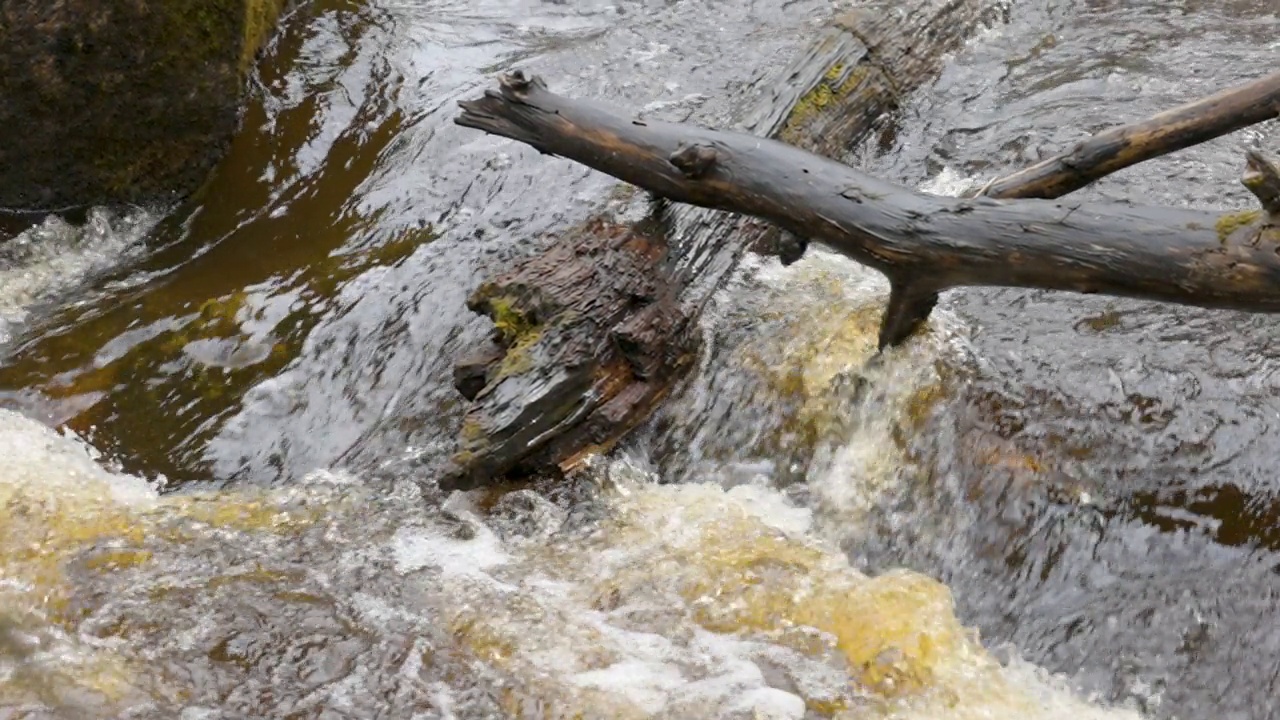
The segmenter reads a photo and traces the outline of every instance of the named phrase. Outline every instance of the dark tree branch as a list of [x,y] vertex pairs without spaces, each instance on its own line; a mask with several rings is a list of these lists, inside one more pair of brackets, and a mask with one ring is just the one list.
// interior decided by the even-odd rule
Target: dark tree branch
[[[463,102],[459,124],[497,134],[512,133],[542,151],[574,160],[675,201],[762,218],[799,235],[818,240],[887,276],[900,292],[920,296],[958,286],[1005,286],[1107,294],[1218,308],[1272,312],[1280,310],[1280,256],[1269,242],[1237,242],[1236,214],[1112,203],[946,198],[922,194],[876,179],[840,163],[779,142],[742,133],[666,123],[633,121],[587,102],[569,99],[550,92],[543,83],[515,74],[481,99]],[[913,289],[918,278],[928,278],[929,292]]]
[[1090,137],[1077,145],[1073,149],[991,183],[982,191],[985,196],[1004,199],[1021,198],[1058,198],[1088,185],[1105,176],[1135,164],[1207,141],[1264,121],[1280,117],[1280,71],[1256,80],[1177,107],[1136,123],[1114,127]]
[[[460,448],[440,482],[442,488],[470,488],[526,473],[570,468],[589,450],[605,450],[652,413],[699,352],[696,318],[749,248],[792,263],[802,255],[809,238],[748,217],[665,201],[654,205],[645,221],[622,226],[605,210],[582,227],[570,229],[477,290],[467,305],[495,321],[494,343],[456,365],[455,384],[471,402],[462,426]],[[1004,0],[862,0],[857,9],[832,19],[786,66],[766,69],[736,97],[735,127],[750,135],[772,137],[825,156],[842,157],[900,108],[903,97],[936,75],[947,53],[955,50],[983,24],[1001,19]],[[539,130],[478,104],[473,117],[499,133],[537,145]],[[679,171],[663,155],[650,160],[681,177],[714,170],[715,149],[691,147]],[[516,92],[532,89],[530,80],[512,77]]]
[[[1108,175],[1138,163],[1219,137],[1242,128],[1280,116],[1280,72],[1183,105],[1138,122],[1110,128],[1079,143],[1071,150],[989,183],[976,194],[1001,199],[1032,198],[1055,199],[1084,187]],[[905,308],[900,317],[916,317],[914,325],[903,328],[901,339],[909,337],[927,318],[936,300],[928,300],[917,307]]]

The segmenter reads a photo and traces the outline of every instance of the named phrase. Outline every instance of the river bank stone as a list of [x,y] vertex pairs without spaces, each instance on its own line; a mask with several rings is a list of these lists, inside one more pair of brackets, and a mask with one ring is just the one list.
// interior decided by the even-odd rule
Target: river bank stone
[[0,4],[0,129],[0,208],[43,212],[104,204],[162,202],[180,198],[196,189],[220,157],[236,127],[245,76],[289,0],[7,0]]

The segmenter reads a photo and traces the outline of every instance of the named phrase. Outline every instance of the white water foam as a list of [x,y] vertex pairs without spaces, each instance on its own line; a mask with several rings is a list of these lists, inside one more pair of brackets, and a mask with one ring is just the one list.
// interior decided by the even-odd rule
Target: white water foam
[[141,508],[152,505],[159,498],[155,484],[135,476],[112,472],[100,464],[101,454],[81,438],[67,431],[61,433],[15,412],[0,408],[0,497],[1,501],[17,494],[50,502],[104,502]]
[[917,189],[922,192],[947,197],[959,197],[981,187],[981,182],[977,177],[965,175],[948,166],[942,169],[939,173],[920,184]]
[[41,223],[0,244],[0,344],[10,340],[21,324],[27,320],[32,306],[52,299],[99,273],[111,268],[140,253],[146,236],[163,216],[162,212],[136,207],[122,214],[95,207],[83,225],[74,225],[56,216],[50,216]]

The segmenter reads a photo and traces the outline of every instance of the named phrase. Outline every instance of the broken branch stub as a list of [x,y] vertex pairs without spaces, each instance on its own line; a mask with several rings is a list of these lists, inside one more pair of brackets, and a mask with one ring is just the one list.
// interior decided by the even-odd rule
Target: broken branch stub
[[1251,149],[1246,152],[1246,168],[1241,182],[1260,202],[1272,225],[1280,224],[1280,162],[1260,151]]

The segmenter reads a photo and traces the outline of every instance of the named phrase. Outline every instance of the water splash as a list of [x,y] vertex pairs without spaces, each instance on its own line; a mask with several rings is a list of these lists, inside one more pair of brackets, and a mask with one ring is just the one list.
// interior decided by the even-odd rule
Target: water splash
[[16,331],[29,317],[32,306],[55,299],[61,294],[85,282],[95,275],[118,265],[122,261],[141,253],[145,237],[163,216],[163,210],[133,208],[122,212],[94,207],[83,224],[74,224],[56,216],[50,216],[41,223],[0,244],[0,346],[9,341]]
[[[302,707],[403,712],[449,706],[457,717],[522,716],[555,707],[557,716],[636,718],[835,717],[992,717],[1130,717],[1083,703],[1057,682],[1015,664],[997,663],[954,615],[946,586],[906,570],[867,578],[813,532],[812,513],[764,486],[664,485],[627,458],[597,464],[570,500],[535,490],[454,495],[442,508],[423,507],[403,485],[375,488],[366,480],[320,472],[299,487],[269,492],[160,496],[148,482],[99,466],[91,447],[12,413],[0,412],[0,433],[8,461],[0,471],[3,616],[0,631],[0,707],[71,708],[84,717],[174,717],[190,713],[272,716]],[[280,686],[281,673],[315,680]],[[392,678],[401,678],[398,693],[379,691]]]

